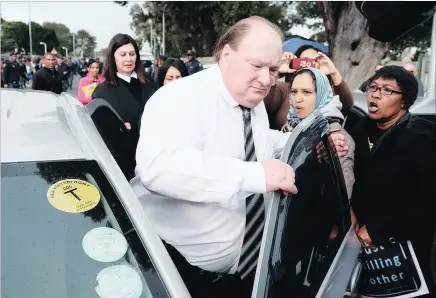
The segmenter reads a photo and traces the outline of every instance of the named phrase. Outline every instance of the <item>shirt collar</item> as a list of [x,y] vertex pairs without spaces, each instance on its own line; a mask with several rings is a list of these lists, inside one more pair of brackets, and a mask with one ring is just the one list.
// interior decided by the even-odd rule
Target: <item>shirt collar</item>
[[233,98],[230,94],[226,86],[225,85],[223,80],[221,71],[219,67],[219,64],[215,64],[215,65],[211,67],[213,72],[215,75],[217,79],[217,85],[216,85],[224,100],[232,107],[238,107],[239,105]]
[[133,71],[130,76],[125,75],[118,72],[117,71],[117,76],[127,82],[130,83],[131,79],[132,78],[133,78],[137,79],[138,77],[136,72],[134,71]]

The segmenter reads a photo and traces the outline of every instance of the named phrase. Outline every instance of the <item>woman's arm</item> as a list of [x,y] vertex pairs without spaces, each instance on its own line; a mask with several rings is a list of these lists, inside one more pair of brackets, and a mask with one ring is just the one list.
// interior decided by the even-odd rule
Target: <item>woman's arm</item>
[[343,106],[341,111],[345,114],[351,109],[354,104],[354,99],[352,95],[351,91],[345,81],[343,81],[341,76],[341,80],[339,84],[334,86],[335,93],[339,96],[339,98]]
[[85,95],[85,94],[82,88],[86,86],[85,80],[83,78],[79,80],[78,93],[78,98],[81,103],[85,105],[89,103],[92,99],[92,97],[90,96]]

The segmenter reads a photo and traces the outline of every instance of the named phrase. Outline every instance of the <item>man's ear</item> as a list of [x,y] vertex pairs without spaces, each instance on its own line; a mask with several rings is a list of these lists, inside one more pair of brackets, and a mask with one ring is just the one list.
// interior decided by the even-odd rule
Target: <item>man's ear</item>
[[229,63],[229,60],[231,55],[233,51],[229,45],[227,44],[226,44],[223,49],[221,53],[220,61],[224,61],[225,63]]

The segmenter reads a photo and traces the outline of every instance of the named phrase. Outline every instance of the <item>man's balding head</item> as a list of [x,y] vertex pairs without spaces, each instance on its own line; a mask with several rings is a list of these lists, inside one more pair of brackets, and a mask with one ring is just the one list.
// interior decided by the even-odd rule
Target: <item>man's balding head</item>
[[224,83],[232,98],[240,105],[250,108],[257,106],[267,95],[273,82],[275,81],[282,56],[282,35],[278,27],[274,25],[265,19],[258,17],[253,17],[240,21],[229,29],[219,40],[215,49],[215,58],[218,63]]
[[266,32],[274,34],[275,33],[282,43],[284,38],[283,34],[278,26],[277,26],[266,19],[258,16],[251,16],[253,17],[246,18],[239,21],[228,29],[219,39],[216,44],[213,55],[216,62],[219,62],[222,51],[225,46],[228,45],[234,49],[236,49],[243,38],[247,36],[251,31],[255,31],[260,36],[261,33]]
[[403,66],[404,68],[405,69],[411,73],[416,77],[418,75],[416,65],[413,63],[408,63]]

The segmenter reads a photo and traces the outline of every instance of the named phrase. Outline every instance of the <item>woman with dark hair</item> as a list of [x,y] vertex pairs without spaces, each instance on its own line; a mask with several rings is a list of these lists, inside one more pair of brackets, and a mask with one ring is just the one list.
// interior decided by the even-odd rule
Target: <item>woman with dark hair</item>
[[99,63],[94,59],[90,59],[88,64],[87,71],[87,75],[79,80],[78,94],[78,98],[80,102],[86,106],[92,99],[93,92],[98,85],[104,81],[103,77],[99,75]]
[[130,131],[135,149],[139,136],[139,123],[145,104],[154,92],[154,87],[152,81],[147,79],[144,67],[140,60],[139,48],[135,40],[130,36],[126,34],[117,34],[110,41],[105,61],[103,74],[105,81],[97,86],[92,95],[92,99],[101,98],[107,101],[115,110],[123,120]]
[[157,80],[156,85],[156,90],[163,86],[171,82],[184,77],[188,76],[188,71],[185,65],[182,60],[178,59],[168,58],[159,68]]
[[[146,103],[154,91],[154,84],[151,80],[147,79],[144,67],[140,60],[139,49],[137,44],[133,38],[126,34],[117,34],[110,41],[103,69],[103,74],[105,81],[97,86],[92,95],[92,99],[101,98],[108,102],[118,114],[121,118],[128,130],[124,133],[128,134],[122,144],[123,151],[121,154],[112,152],[123,171],[127,179],[131,178],[134,174],[134,168],[136,164],[135,154],[139,136],[140,120]],[[108,129],[114,123],[100,123]],[[107,144],[109,147],[120,148],[120,144]],[[119,133],[119,131],[114,131],[113,135]]]

